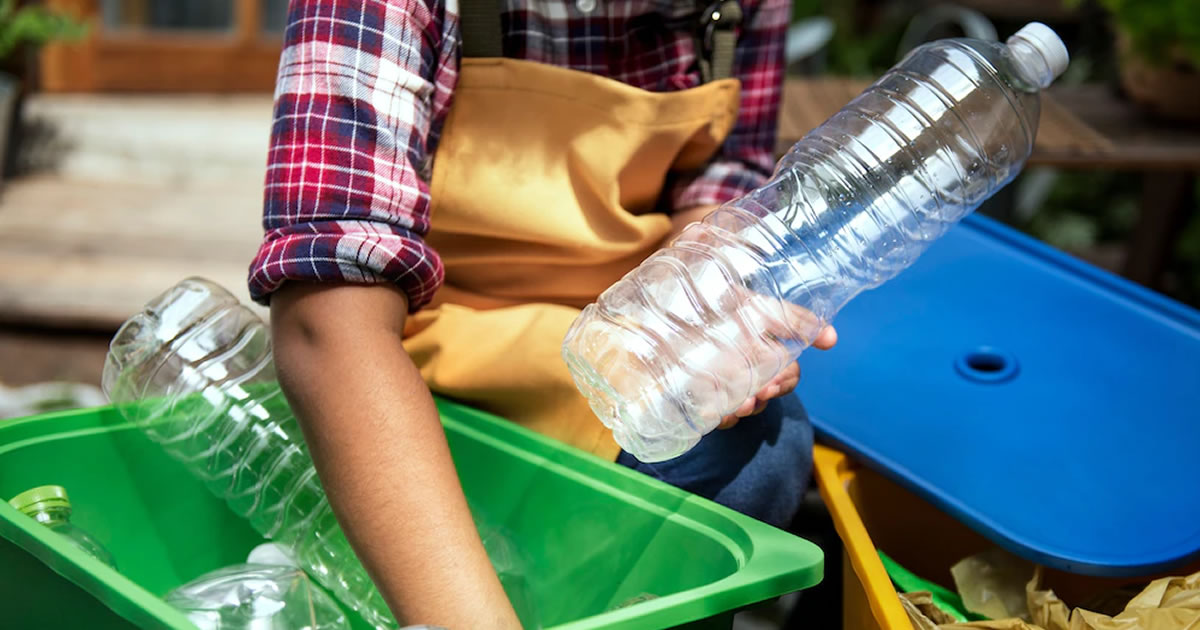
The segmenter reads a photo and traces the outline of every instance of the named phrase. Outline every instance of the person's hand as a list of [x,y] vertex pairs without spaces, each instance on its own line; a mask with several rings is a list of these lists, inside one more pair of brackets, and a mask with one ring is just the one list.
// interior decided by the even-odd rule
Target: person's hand
[[[747,399],[731,414],[723,417],[717,429],[725,429],[732,428],[743,418],[760,413],[772,399],[791,393],[798,384],[800,377],[800,368],[798,362],[793,362],[782,370],[755,395]],[[837,333],[833,326],[826,326],[814,340],[812,347],[822,350],[827,350],[833,347],[837,341]]]
[[[796,361],[784,368],[756,394],[746,400],[732,413],[723,418],[717,428],[726,429],[733,427],[743,418],[760,413],[772,399],[791,393],[799,383],[801,369]],[[815,315],[801,306],[788,305],[787,315],[790,325],[783,324],[780,319],[770,318],[766,323],[766,328],[771,334],[781,337],[793,337],[796,331],[813,330],[822,324]],[[720,206],[714,205],[703,205],[677,210],[672,216],[672,230],[664,242],[664,246],[680,235],[691,223],[701,220]],[[832,325],[822,327],[811,345],[819,350],[828,350],[837,343],[837,333]],[[770,303],[778,298],[748,295],[745,300],[765,299]],[[775,311],[775,307],[767,305],[760,309],[764,313]]]

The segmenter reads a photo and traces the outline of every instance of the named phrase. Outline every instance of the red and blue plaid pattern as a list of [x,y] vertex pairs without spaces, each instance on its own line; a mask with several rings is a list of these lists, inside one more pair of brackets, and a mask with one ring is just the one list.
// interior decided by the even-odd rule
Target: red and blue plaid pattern
[[[287,280],[318,282],[393,282],[405,291],[414,312],[430,300],[444,278],[440,258],[422,241],[430,226],[429,175],[441,128],[450,107],[457,78],[460,41],[456,0],[292,0],[278,76],[265,186],[263,220],[265,238],[249,271],[251,297],[262,303]],[[700,84],[693,28],[699,6],[695,0],[503,0],[504,55],[602,75],[651,91],[682,90]],[[702,172],[676,176],[670,188],[670,208],[727,202],[762,184],[771,171],[783,72],[783,45],[790,14],[790,0],[741,0],[745,17],[738,36],[733,72],[742,81],[741,109],[734,129],[717,156]]]

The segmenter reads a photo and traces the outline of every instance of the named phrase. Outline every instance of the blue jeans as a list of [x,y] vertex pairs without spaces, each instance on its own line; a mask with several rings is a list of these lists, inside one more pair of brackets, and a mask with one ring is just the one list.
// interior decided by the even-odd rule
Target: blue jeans
[[742,419],[734,428],[710,432],[692,450],[672,460],[651,464],[641,462],[623,450],[616,462],[780,528],[786,528],[798,510],[810,479],[812,463],[813,431],[804,407],[796,396],[788,395],[772,400],[761,414]]

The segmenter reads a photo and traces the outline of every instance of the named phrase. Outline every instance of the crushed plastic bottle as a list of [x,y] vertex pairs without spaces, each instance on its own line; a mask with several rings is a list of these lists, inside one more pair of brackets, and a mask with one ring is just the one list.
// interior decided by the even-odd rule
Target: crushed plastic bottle
[[296,567],[248,563],[226,567],[205,574],[169,592],[164,598],[167,603],[181,611],[201,630],[349,630],[349,623],[333,598],[312,583],[304,572]]
[[[318,478],[298,424],[275,378],[268,330],[264,322],[222,287],[203,278],[188,278],[165,291],[121,327],[111,341],[101,386],[123,415],[178,460],[266,538],[280,546],[258,553],[277,558],[282,553],[376,629],[394,630],[398,625],[340,529]],[[522,620],[537,619],[524,584],[524,573],[511,546],[496,530],[480,529],[494,565]]]
[[126,418],[141,427],[149,437],[187,467],[260,534],[291,549],[298,563],[317,581],[377,630],[394,630],[398,625],[340,529],[320,484],[298,424],[275,379],[267,327],[263,321],[220,286],[202,279],[192,278],[180,282],[147,304],[144,310],[124,323],[112,340],[102,378],[102,388]]
[[1039,116],[1039,95],[1068,65],[1067,49],[1051,28],[1032,22],[1004,43],[965,39],[942,40],[920,46],[842,110],[798,142],[780,162],[772,178],[760,188],[719,208],[604,292],[575,321],[564,340],[562,354],[578,387],[621,447],[646,463],[667,460],[687,451],[808,347],[846,303],[863,290],[877,287],[913,263],[930,244],[1016,176],[1031,153]]
[[76,547],[105,564],[115,569],[116,564],[111,553],[90,534],[70,521],[71,511],[71,504],[65,488],[57,485],[47,485],[33,488],[20,493],[9,500],[9,504],[19,511],[63,536]]

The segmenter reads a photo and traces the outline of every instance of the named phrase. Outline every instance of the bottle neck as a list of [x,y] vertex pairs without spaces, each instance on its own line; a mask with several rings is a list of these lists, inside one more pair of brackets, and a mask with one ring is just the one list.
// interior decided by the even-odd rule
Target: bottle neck
[[1050,86],[1056,77],[1053,67],[1040,50],[1030,42],[1020,37],[1012,37],[1006,43],[1012,55],[1015,66],[1024,81],[1040,89],[1044,89]]
[[23,511],[28,516],[45,525],[55,525],[68,523],[71,512],[70,507],[55,507],[37,507],[29,508]]

